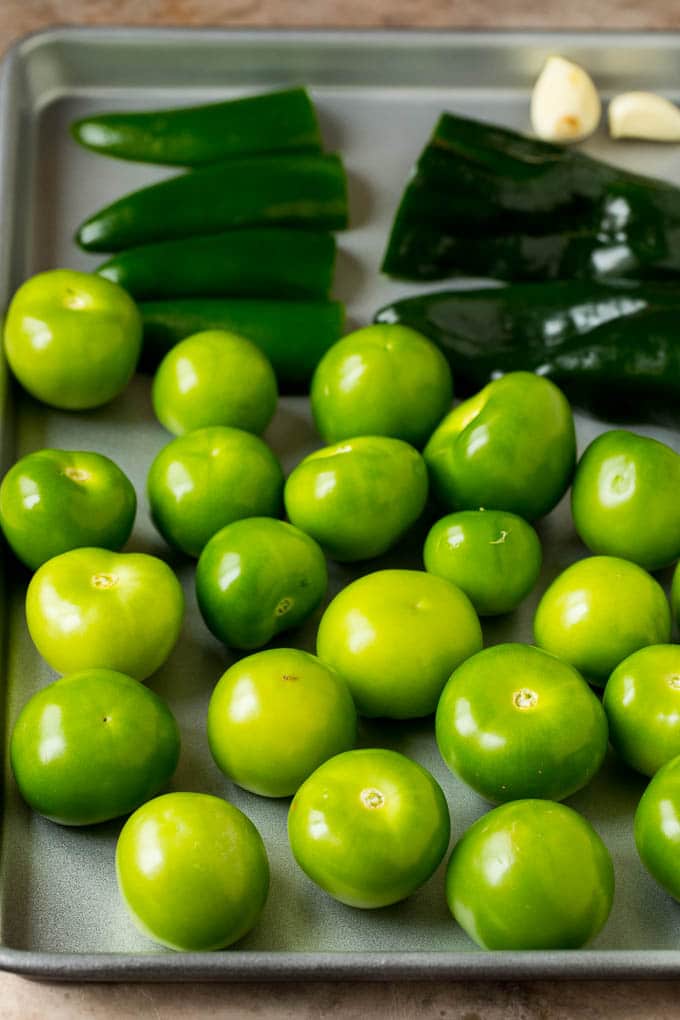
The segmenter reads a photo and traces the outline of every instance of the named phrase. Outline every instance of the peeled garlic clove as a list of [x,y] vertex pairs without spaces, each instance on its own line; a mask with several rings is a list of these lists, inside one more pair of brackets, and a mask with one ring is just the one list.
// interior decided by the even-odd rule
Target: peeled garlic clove
[[534,86],[531,99],[531,124],[538,138],[559,143],[580,141],[594,132],[599,124],[601,113],[601,102],[593,81],[583,68],[560,56],[551,56],[546,62]]
[[620,94],[610,102],[608,114],[610,135],[615,138],[633,138],[660,141],[675,142],[680,141],[680,109],[668,99],[653,93],[637,91]]

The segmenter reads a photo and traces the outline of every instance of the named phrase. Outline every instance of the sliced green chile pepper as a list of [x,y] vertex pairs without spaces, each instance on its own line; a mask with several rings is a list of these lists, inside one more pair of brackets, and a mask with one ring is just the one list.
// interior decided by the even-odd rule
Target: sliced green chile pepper
[[680,292],[675,285],[665,283],[566,281],[542,284],[518,284],[500,288],[484,288],[472,291],[444,291],[406,299],[383,308],[376,315],[377,322],[398,322],[418,330],[438,343],[453,365],[458,392],[473,392],[499,374],[521,369],[540,372],[554,380],[575,403],[619,421],[633,416],[658,421],[677,420],[680,395],[680,341],[677,328],[680,312]]
[[398,209],[382,268],[385,273],[411,279],[436,279],[458,274],[475,275],[511,280],[555,278],[568,275],[591,277],[614,275],[647,276],[659,269],[666,274],[680,274],[680,190],[670,184],[610,166],[578,151],[529,138],[507,129],[444,113],[421,156]]
[[315,109],[305,88],[295,88],[197,106],[152,111],[113,112],[81,119],[72,124],[71,133],[80,144],[98,153],[134,161],[182,166],[192,166],[219,161],[232,156],[292,149],[320,149],[321,141]]
[[77,243],[87,251],[113,252],[153,242],[222,232],[229,229],[258,226],[291,226],[308,229],[327,230],[343,229],[347,224],[347,188],[344,167],[338,155],[311,153],[244,158],[204,167],[164,180],[128,194],[96,212],[81,224],[76,234]]
[[153,369],[172,346],[186,337],[205,330],[222,329],[238,333],[251,340],[267,355],[273,366],[281,389],[288,390],[304,387],[309,381],[317,364],[327,349],[339,339],[343,328],[344,306],[338,301],[276,301],[240,299],[186,299],[175,301],[144,302],[140,306],[144,327],[143,368]]
[[137,300],[160,298],[211,297],[325,298],[331,287],[335,257],[335,240],[329,233],[278,228],[230,230],[224,233],[144,245],[121,252],[98,267],[98,274],[122,286]]

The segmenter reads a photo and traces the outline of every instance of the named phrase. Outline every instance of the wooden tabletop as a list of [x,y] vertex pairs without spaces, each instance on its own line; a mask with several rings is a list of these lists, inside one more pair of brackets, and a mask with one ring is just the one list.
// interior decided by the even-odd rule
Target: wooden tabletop
[[[572,1020],[577,1017],[658,1020],[680,1016],[680,983],[671,982],[389,983],[354,984],[322,983],[272,985],[63,985],[32,982],[9,974],[0,974],[0,1020],[29,1020],[46,1017],[55,1020],[143,1017],[156,1018],[273,1018],[291,1020],[332,1017],[413,1020]],[[332,27],[680,29],[680,0],[527,0],[263,0],[51,0],[0,0],[0,53],[16,38],[44,27],[68,24],[299,27]]]

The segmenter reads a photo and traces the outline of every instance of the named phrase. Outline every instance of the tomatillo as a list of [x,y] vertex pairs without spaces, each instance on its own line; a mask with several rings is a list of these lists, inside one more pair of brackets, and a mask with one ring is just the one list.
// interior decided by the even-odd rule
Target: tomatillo
[[56,408],[67,410],[91,409],[106,404],[123,390],[133,375],[141,351],[142,335],[142,320],[136,304],[123,288],[97,275],[69,270],[57,269],[37,274],[21,285],[10,302],[4,326],[4,342],[7,359],[13,373],[24,388],[37,399]]
[[608,747],[607,719],[599,700],[573,667],[532,646],[512,643],[490,647],[471,657],[455,670],[441,695],[436,714],[436,736],[439,750],[449,768],[484,798],[495,803],[526,798],[563,799],[585,786],[601,767]]
[[313,539],[290,524],[273,518],[253,517],[234,522],[217,532],[207,543],[200,556],[196,572],[196,594],[201,614],[211,632],[230,647],[249,650],[261,647],[281,632],[302,624],[320,605],[326,592],[328,576],[325,558],[320,548]]
[[448,515],[435,523],[428,534],[423,551],[424,564],[427,571],[458,585],[469,598],[480,615],[495,615],[509,612],[515,609],[534,587],[540,573],[542,558],[541,543],[535,531],[522,517],[504,511],[484,510],[470,510]]
[[293,471],[285,484],[284,497],[287,514],[291,522],[316,540],[330,557],[341,562],[352,562],[379,556],[393,547],[424,510],[428,492],[427,471],[422,457],[413,447],[397,439],[378,436],[363,436],[320,449],[309,455]]
[[612,430],[600,435],[588,446],[579,463],[574,478],[571,503],[574,523],[579,536],[592,552],[626,558],[649,570],[655,570],[668,565],[680,556],[680,456],[664,443],[623,430]]
[[473,824],[454,847],[447,870],[446,895],[449,908],[456,921],[480,947],[491,950],[538,950],[577,949],[597,935],[607,921],[613,901],[615,879],[613,865],[608,850],[589,822],[567,806],[550,801],[529,799],[510,802],[494,809]]
[[638,565],[620,558],[593,555],[574,563],[558,576],[544,594],[537,608],[534,623],[535,644],[573,665],[591,683],[603,687],[612,671],[629,655],[648,645],[668,643],[671,632],[671,616],[668,601],[659,583]]
[[576,459],[576,446],[573,416],[565,396],[551,381],[529,372],[512,372],[490,383],[476,395],[463,402],[446,417],[432,435],[424,451],[434,492],[443,506],[450,510],[493,509],[509,511],[531,521],[548,513],[560,500],[570,483]]
[[125,544],[131,534],[136,512],[136,495],[132,484],[120,468],[106,456],[95,452],[71,451],[44,449],[24,456],[11,467],[0,484],[0,523],[6,539],[16,556],[30,569],[34,570],[52,557],[77,547],[90,546],[118,550]]
[[133,921],[144,935],[172,949],[191,951],[207,951],[225,948],[244,936],[257,922],[266,902],[269,886],[269,867],[264,844],[256,827],[238,808],[213,795],[177,792],[164,795],[146,803],[127,820],[120,834],[116,849],[116,868],[119,890]]
[[175,772],[180,750],[180,738],[177,724],[170,710],[161,698],[132,678],[107,669],[89,669],[58,680],[35,694],[22,709],[12,731],[10,750],[12,768],[22,797],[35,811],[60,824],[81,826],[102,822],[128,813],[158,793]]
[[222,772],[240,786],[254,793],[270,797],[290,797],[315,769],[329,758],[353,747],[356,739],[356,712],[346,684],[335,672],[312,655],[296,649],[285,648],[263,651],[240,660],[224,673],[214,690],[209,703],[207,724],[208,740],[213,757]]
[[216,426],[196,430],[173,440],[159,451],[149,470],[147,485],[153,523],[168,543],[191,556],[198,557],[209,539],[225,526],[236,520],[257,516],[279,516],[282,508],[283,472],[275,455],[259,437],[239,429]]
[[270,362],[257,346],[242,336],[223,330],[206,330],[186,338],[174,346],[161,361],[153,381],[152,394],[153,407],[159,421],[171,433],[178,435],[208,426],[230,426],[258,434],[264,431],[275,413],[278,396],[276,377]]
[[151,675],[163,664],[177,641],[182,623],[184,600],[182,589],[172,569],[159,558],[140,553],[115,553],[95,548],[82,548],[63,553],[42,565],[31,579],[26,596],[26,617],[29,632],[39,652],[52,668],[63,674],[98,668],[115,670],[141,680]]
[[639,801],[634,820],[635,841],[639,855],[645,867],[656,881],[675,899],[680,901],[680,755],[670,760],[654,775]]
[[382,749],[361,749],[337,755],[319,767],[302,785],[292,801],[288,817],[288,834],[293,855],[304,872],[332,897],[350,906],[369,909],[386,906],[408,897],[429,879],[443,859],[450,838],[450,819],[444,794],[432,775],[416,762],[394,751]]
[[328,606],[320,622],[317,638],[317,653],[322,661],[336,669],[348,684],[359,713],[366,716],[402,719],[426,716],[434,711],[443,687],[454,669],[482,647],[482,632],[478,618],[467,596],[456,586],[443,579],[421,571],[403,570],[384,570],[361,577],[344,588]]
[[651,777],[667,762],[680,754],[680,645],[664,644],[642,648],[621,662],[610,677],[604,691],[603,704],[609,723],[610,740],[616,751],[629,766]]
[[321,359],[313,377],[310,394],[312,411],[319,432],[326,444],[361,435],[383,435],[401,439],[417,447],[422,447],[451,405],[453,394],[451,371],[445,357],[432,341],[409,327],[396,324],[376,324],[357,330],[335,343]]

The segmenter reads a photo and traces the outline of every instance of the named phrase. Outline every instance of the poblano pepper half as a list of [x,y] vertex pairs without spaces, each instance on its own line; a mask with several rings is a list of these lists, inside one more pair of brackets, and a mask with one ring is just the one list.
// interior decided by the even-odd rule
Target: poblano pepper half
[[420,158],[399,206],[382,267],[387,274],[415,280],[435,279],[463,275],[511,280],[548,280],[568,277],[655,277],[680,274],[680,188],[606,164],[576,150],[532,139],[507,129],[444,113]]
[[422,332],[440,346],[452,365],[457,393],[474,392],[496,376],[524,368],[545,375],[562,387],[574,403],[616,420],[632,418],[667,421],[680,420],[680,288],[674,284],[631,281],[563,281],[432,293],[401,300],[381,309],[374,318],[380,322],[401,323]]

